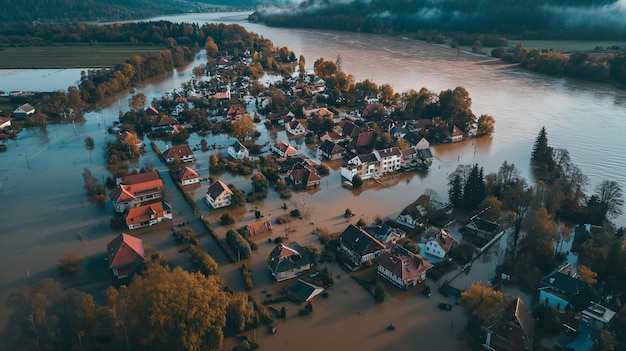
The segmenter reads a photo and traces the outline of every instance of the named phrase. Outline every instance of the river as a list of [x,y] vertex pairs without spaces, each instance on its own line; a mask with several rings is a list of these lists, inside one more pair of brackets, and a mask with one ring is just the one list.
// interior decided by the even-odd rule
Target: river
[[[308,70],[319,56],[333,61],[340,55],[344,71],[354,75],[356,80],[371,79],[379,84],[390,83],[398,92],[425,87],[435,92],[462,86],[470,93],[474,114],[491,114],[496,120],[496,132],[490,137],[434,147],[435,163],[427,173],[403,173],[383,178],[386,187],[370,181],[362,189],[349,191],[341,187],[338,163],[331,163],[331,173],[317,190],[295,193],[288,205],[306,209],[312,221],[298,226],[294,235],[303,244],[315,241],[309,233],[313,226],[326,227],[330,232],[343,230],[347,224],[342,214],[348,206],[356,214],[355,218],[394,217],[407,205],[428,189],[435,190],[444,201],[447,197],[447,176],[460,164],[480,164],[486,173],[495,172],[505,160],[516,165],[530,182],[529,159],[533,143],[541,127],[545,125],[551,147],[568,149],[572,160],[589,177],[588,194],[604,179],[616,180],[626,190],[626,154],[621,142],[626,134],[626,93],[611,86],[545,76],[517,69],[488,58],[403,38],[328,31],[273,28],[245,21],[246,14],[237,13],[227,14],[212,13],[158,17],[163,20],[190,22],[220,21],[239,24],[270,39],[278,46],[285,46],[306,57]],[[34,129],[25,130],[16,141],[8,141],[9,151],[0,154],[0,287],[0,299],[4,300],[11,290],[48,277],[58,278],[55,265],[61,254],[68,252],[84,255],[88,264],[100,264],[105,245],[117,234],[109,228],[111,205],[102,211],[87,203],[80,171],[87,166],[95,176],[107,176],[102,156],[104,142],[113,137],[105,133],[104,125],[110,125],[120,109],[127,110],[128,93],[110,106],[86,115],[87,121],[76,125],[49,125],[46,130]],[[387,318],[402,318],[400,333],[385,335],[375,341],[377,350],[396,345],[414,344],[417,337],[412,326],[427,325],[451,331],[449,319],[455,318],[457,329],[462,328],[463,317],[458,311],[443,319],[409,318],[425,307],[430,315],[439,311],[421,302],[400,313],[389,306],[364,307],[365,314],[342,318],[332,305],[322,305],[321,310],[333,322],[325,325],[309,320],[307,328],[316,328],[318,336],[335,332],[352,323],[376,331],[378,327],[362,320],[372,312],[381,312]],[[206,61],[201,53],[189,66],[136,89],[146,94],[149,102],[176,88],[191,77],[191,68]],[[267,215],[279,215],[282,201],[271,191],[268,201],[234,211],[237,220],[244,222],[253,220],[250,210],[257,208]],[[25,79],[20,72],[0,71],[0,90],[30,90],[10,83]],[[248,178],[221,175],[222,179],[247,192],[252,188]],[[264,256],[271,248],[264,245],[253,264],[255,275],[263,276]],[[297,344],[297,339],[283,335],[266,342],[279,348]],[[205,177],[209,153],[197,153],[196,167]],[[171,238],[144,233],[142,239],[157,246]],[[92,136],[96,143],[92,162],[84,145],[85,136]],[[51,89],[64,89],[78,80],[77,76],[56,80],[58,86]],[[209,144],[225,145],[233,141],[223,136],[208,136]],[[235,264],[222,267],[223,274],[240,279]],[[199,205],[208,183],[193,193]],[[5,326],[8,310],[2,304],[0,329]],[[297,323],[283,326],[283,331],[302,331]],[[204,209],[203,213],[216,221],[221,213]],[[365,338],[354,342],[365,349],[373,339]],[[145,158],[158,165],[155,154],[149,150]],[[313,154],[304,144],[293,142],[302,152]],[[615,220],[620,225],[626,225],[626,215]],[[352,302],[369,303],[366,295]],[[345,283],[341,283],[334,294],[341,295]],[[190,144],[197,144],[201,138],[193,135]],[[488,279],[490,272],[484,272],[480,279]],[[429,328],[418,334],[428,336]],[[308,346],[322,345],[319,340]],[[344,341],[339,334],[334,339]],[[261,142],[269,140],[263,135]]]

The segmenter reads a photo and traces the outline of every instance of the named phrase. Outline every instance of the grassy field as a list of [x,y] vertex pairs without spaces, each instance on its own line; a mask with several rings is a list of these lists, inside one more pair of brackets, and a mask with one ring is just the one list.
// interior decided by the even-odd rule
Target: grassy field
[[517,42],[522,42],[525,48],[530,49],[534,48],[541,49],[550,49],[561,52],[586,51],[593,50],[597,47],[604,49],[608,47],[615,46],[622,47],[626,46],[626,42],[612,41],[572,41],[564,40],[558,41],[552,40],[509,40],[509,48],[514,48],[517,44]]
[[110,67],[123,62],[128,58],[134,55],[141,55],[147,52],[165,50],[164,46],[143,46],[113,45],[106,45],[102,46],[56,46],[34,47],[14,47],[0,48],[0,69],[62,68],[89,68]]

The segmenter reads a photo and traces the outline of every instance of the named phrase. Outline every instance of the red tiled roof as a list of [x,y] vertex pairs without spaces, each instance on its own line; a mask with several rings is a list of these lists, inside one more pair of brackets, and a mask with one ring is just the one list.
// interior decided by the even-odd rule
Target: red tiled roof
[[110,198],[116,202],[120,202],[126,200],[130,200],[141,194],[148,193],[156,191],[160,191],[163,187],[163,183],[161,179],[158,179],[145,182],[128,185],[120,184],[114,189],[110,193]]
[[159,111],[153,106],[149,106],[145,111],[146,115],[149,116],[157,116],[159,115]]
[[117,183],[120,184],[130,185],[160,179],[159,173],[156,170],[151,172],[147,172],[124,176],[117,179]]
[[269,220],[266,220],[262,221],[258,221],[251,224],[247,225],[245,229],[247,230],[250,236],[253,236],[261,234],[268,232],[272,230],[272,226],[270,221]]
[[163,157],[167,159],[176,157],[177,156],[181,158],[185,156],[193,155],[193,151],[191,149],[189,145],[185,144],[183,145],[174,146],[170,148],[163,153]]
[[149,221],[152,215],[156,215],[157,218],[165,216],[164,215],[165,210],[171,210],[171,207],[166,203],[162,202],[158,202],[137,207],[133,208],[130,208],[126,216],[126,221],[127,225],[130,225],[144,222]]
[[443,250],[443,251],[447,253],[450,249],[455,241],[450,235],[448,232],[443,229],[441,229],[436,235],[436,240],[438,244]]
[[401,278],[403,282],[417,279],[423,275],[428,270],[433,267],[431,263],[424,259],[421,255],[413,253],[405,249],[399,247],[396,254],[392,253],[389,251],[385,251],[379,256],[378,261],[379,265],[385,268],[397,277]]
[[182,181],[187,180],[199,178],[199,174],[194,170],[189,167],[186,167],[182,169],[179,175],[179,179]]
[[139,261],[145,260],[145,254],[143,244],[141,239],[135,237],[125,233],[121,233],[107,245],[107,255],[109,262],[109,268],[111,269],[116,267],[129,265]]

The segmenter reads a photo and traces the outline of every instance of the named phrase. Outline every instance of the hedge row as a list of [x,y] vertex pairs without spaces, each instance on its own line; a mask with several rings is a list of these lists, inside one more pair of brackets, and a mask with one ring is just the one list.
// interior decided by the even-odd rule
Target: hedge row
[[245,263],[241,265],[241,270],[242,278],[243,278],[246,290],[252,290],[254,287],[254,283],[251,270],[248,267]]
[[266,307],[261,304],[258,300],[253,297],[249,295],[249,299],[252,303],[259,316],[259,318],[262,322],[266,324],[270,324],[273,323],[273,319]]
[[192,258],[193,262],[196,266],[200,272],[206,276],[219,274],[219,267],[217,263],[204,249],[197,246],[190,246],[188,250]]
[[170,175],[174,183],[194,212],[194,214],[198,214],[199,213],[199,209],[196,203],[191,195],[187,192],[185,190],[182,184],[172,172],[170,170]]
[[251,248],[247,241],[243,238],[240,234],[233,230],[229,230],[226,234],[226,241],[230,247],[233,251],[237,251],[238,255],[238,259],[245,259],[251,257]]
[[218,245],[231,262],[232,263],[238,262],[237,261],[237,257],[224,241],[220,238],[214,230],[209,222],[206,218],[202,217],[201,219],[205,227],[208,232],[214,239]]

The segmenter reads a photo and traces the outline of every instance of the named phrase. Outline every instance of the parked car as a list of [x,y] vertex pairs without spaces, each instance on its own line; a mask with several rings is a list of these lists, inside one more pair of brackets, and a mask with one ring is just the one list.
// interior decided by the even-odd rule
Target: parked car
[[451,311],[452,307],[452,305],[447,303],[439,303],[438,307],[443,310],[447,311]]

